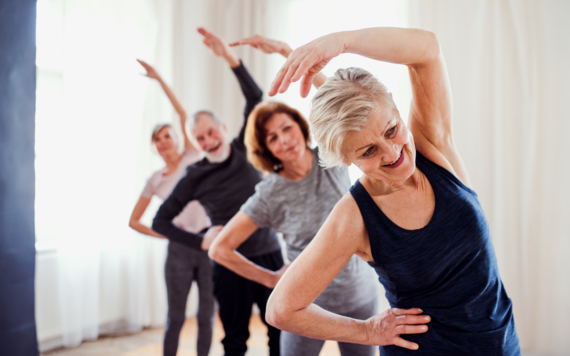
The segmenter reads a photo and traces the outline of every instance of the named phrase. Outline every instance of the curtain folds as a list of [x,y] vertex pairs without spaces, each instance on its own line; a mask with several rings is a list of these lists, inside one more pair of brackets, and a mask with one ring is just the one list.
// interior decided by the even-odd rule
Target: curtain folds
[[559,1],[486,1],[410,0],[409,4],[410,26],[430,30],[437,34],[447,62],[454,98],[454,131],[458,148],[467,166],[475,189],[478,193],[490,223],[503,281],[514,304],[515,318],[523,350],[544,355],[567,355],[570,344],[567,320],[569,316],[570,284],[568,280],[570,243],[568,225],[570,190],[566,180],[570,172],[570,160],[564,143],[570,134],[566,104],[570,98],[570,72],[567,67],[570,56],[570,46],[565,34],[570,33],[570,25],[562,15],[570,13],[570,4]]
[[165,241],[139,235],[128,227],[129,216],[148,176],[163,164],[150,147],[151,126],[159,122],[171,122],[174,117],[168,101],[156,83],[138,74],[144,72],[135,59],[140,58],[152,63],[168,82],[172,83],[172,30],[169,26],[172,15],[172,2],[148,0],[105,0],[94,2],[63,0],[63,48],[62,59],[63,97],[63,127],[54,141],[66,155],[60,167],[53,167],[53,174],[58,177],[52,189],[61,191],[59,201],[53,202],[58,210],[50,213],[60,227],[57,238],[59,299],[64,346],[74,346],[86,339],[96,339],[99,334],[140,330],[144,326],[160,326],[165,322],[166,308],[163,269],[166,247]]

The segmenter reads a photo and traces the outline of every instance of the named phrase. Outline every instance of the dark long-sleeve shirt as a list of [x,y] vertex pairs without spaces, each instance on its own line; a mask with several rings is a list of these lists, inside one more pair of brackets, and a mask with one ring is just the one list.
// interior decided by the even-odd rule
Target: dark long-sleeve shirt
[[[193,234],[177,227],[172,221],[190,201],[197,200],[203,205],[213,225],[225,225],[239,210],[242,204],[246,202],[249,197],[255,193],[255,186],[262,179],[260,173],[248,162],[244,140],[245,129],[249,115],[257,103],[262,100],[263,93],[242,63],[239,67],[232,69],[238,80],[242,91],[246,99],[246,104],[244,112],[244,124],[238,136],[231,143],[231,154],[225,161],[217,163],[210,162],[205,158],[188,167],[185,175],[179,181],[171,194],[160,207],[153,221],[152,229],[165,236],[170,240],[182,243],[196,249],[201,249],[203,234]],[[269,228],[262,228],[257,230],[244,242],[236,250],[246,257],[252,257],[278,251],[280,247],[274,231]]]

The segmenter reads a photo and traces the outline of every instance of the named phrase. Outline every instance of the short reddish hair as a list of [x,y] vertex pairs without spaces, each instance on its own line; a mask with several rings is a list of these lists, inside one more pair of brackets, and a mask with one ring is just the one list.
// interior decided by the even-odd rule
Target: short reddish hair
[[298,124],[304,136],[306,144],[310,145],[310,135],[309,124],[301,113],[285,104],[271,101],[263,101],[256,106],[249,116],[245,132],[245,144],[247,148],[247,153],[248,159],[253,166],[258,169],[267,172],[275,172],[282,169],[282,165],[280,160],[276,158],[266,146],[266,134],[265,125],[270,118],[275,114],[282,113],[287,115]]

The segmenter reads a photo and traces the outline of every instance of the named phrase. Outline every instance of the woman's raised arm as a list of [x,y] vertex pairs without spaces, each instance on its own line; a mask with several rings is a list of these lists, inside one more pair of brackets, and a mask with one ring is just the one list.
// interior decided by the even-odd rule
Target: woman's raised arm
[[423,312],[419,309],[411,309],[407,310],[392,308],[367,320],[358,320],[338,315],[323,309],[313,303],[348,262],[355,253],[367,261],[371,260],[368,236],[361,215],[352,196],[346,195],[337,205],[308,247],[294,261],[277,284],[268,301],[266,319],[270,324],[280,329],[311,338],[369,345],[395,345],[410,349],[417,349],[418,345],[400,338],[401,334],[423,333],[427,331],[427,326],[421,324],[429,323],[429,317],[417,315]]
[[176,96],[172,90],[164,81],[158,73],[152,66],[142,60],[136,59],[145,69],[147,73],[143,75],[156,80],[157,80],[173,106],[179,117],[184,138],[184,145],[186,149],[190,149],[197,150],[197,149],[190,141],[186,131],[186,126],[187,114],[183,107]]
[[285,92],[291,83],[302,79],[301,94],[304,98],[308,94],[313,76],[318,72],[333,58],[343,53],[358,54],[372,59],[405,65],[409,68],[413,97],[410,111],[409,126],[418,150],[432,161],[444,167],[456,175],[464,184],[469,185],[468,173],[455,147],[452,132],[452,94],[444,58],[437,39],[432,32],[416,29],[382,27],[334,33],[319,38],[293,51],[277,75],[269,91],[270,96]]
[[[254,36],[238,41],[229,44],[233,47],[240,45],[248,45],[263,52],[268,54],[277,53],[281,54],[283,57],[287,58],[293,51],[291,47],[287,44],[283,42],[275,40],[270,39],[260,35],[254,35]],[[317,89],[328,79],[326,77],[321,71],[314,76],[312,83]]]

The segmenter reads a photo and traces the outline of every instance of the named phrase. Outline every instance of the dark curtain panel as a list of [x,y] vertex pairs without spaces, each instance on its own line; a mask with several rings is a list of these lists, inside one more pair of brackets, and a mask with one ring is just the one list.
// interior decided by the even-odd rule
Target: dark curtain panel
[[35,241],[34,212],[35,180],[34,163],[35,97],[36,84],[35,55],[36,2],[32,0],[0,0],[0,7],[0,355],[15,356],[38,355],[34,303]]

